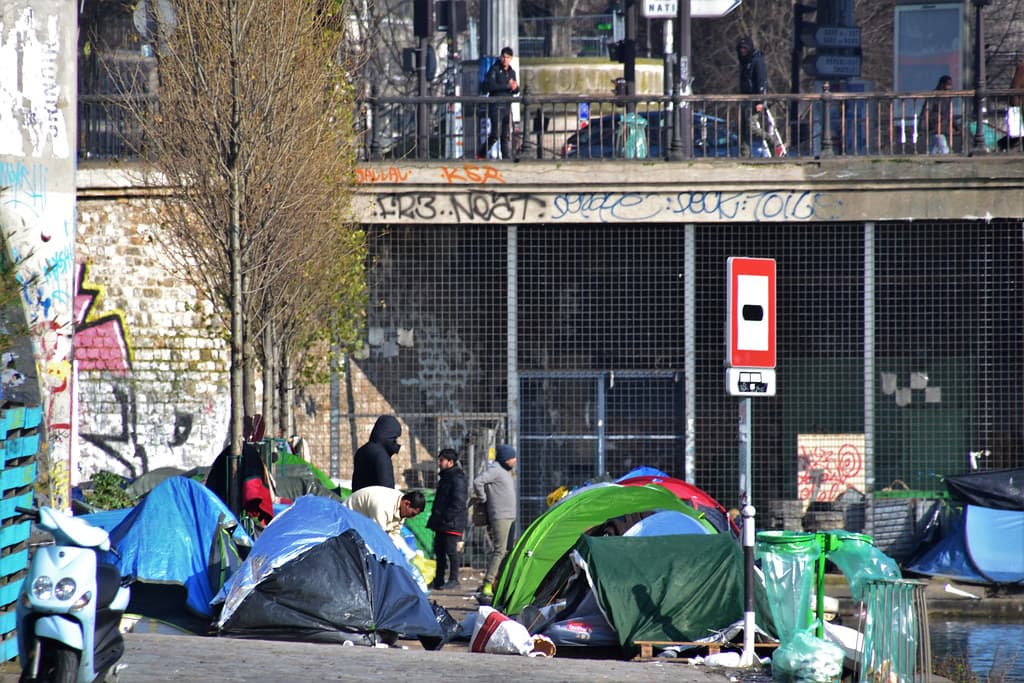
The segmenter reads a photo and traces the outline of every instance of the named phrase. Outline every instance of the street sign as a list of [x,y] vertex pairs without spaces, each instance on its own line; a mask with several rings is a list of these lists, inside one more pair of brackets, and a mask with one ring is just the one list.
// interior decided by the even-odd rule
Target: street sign
[[726,366],[734,368],[774,368],[776,363],[775,335],[776,329],[775,317],[776,269],[775,259],[731,257],[727,261],[727,352]]
[[859,78],[861,71],[861,57],[856,55],[813,54],[804,59],[803,64],[804,71],[809,75],[818,79],[841,78]]
[[775,396],[776,334],[776,263],[774,259],[731,257],[727,259],[726,389],[730,396]]
[[802,26],[801,35],[801,42],[804,47],[813,48],[857,48],[861,46],[860,33],[860,27],[843,27],[821,26],[806,21]]
[[[716,18],[726,15],[741,5],[741,0],[691,0],[691,18]],[[676,0],[643,0],[641,7],[641,15],[646,18],[655,19],[673,19],[677,17],[678,7]]]

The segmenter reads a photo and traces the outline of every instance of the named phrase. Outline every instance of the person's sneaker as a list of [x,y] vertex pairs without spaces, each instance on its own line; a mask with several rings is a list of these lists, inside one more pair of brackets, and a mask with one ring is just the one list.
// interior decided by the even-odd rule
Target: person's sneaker
[[429,584],[429,588],[436,590],[441,590],[444,585],[442,581],[435,579]]
[[483,595],[489,597],[493,597],[493,588],[492,584],[488,583],[489,584],[484,584],[479,592]]
[[458,589],[461,585],[459,579],[452,579],[446,583],[441,586],[441,590],[451,590]]

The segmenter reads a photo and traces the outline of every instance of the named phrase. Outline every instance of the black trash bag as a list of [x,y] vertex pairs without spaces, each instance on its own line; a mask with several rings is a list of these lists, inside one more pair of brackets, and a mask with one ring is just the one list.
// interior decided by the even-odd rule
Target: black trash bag
[[447,609],[437,603],[432,601],[431,606],[436,620],[442,633],[442,637],[430,636],[420,636],[419,641],[425,650],[439,650],[446,644],[460,635],[462,631],[461,624],[453,618]]

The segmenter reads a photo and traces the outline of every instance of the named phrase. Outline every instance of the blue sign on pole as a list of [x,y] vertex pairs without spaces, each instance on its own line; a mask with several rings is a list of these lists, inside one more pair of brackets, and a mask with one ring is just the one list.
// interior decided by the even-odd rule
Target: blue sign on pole
[[578,118],[580,122],[585,122],[589,121],[589,102],[582,102],[578,104]]

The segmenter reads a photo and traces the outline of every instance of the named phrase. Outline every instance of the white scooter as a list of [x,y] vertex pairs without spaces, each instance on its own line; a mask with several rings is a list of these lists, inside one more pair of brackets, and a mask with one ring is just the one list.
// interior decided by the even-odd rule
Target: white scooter
[[34,682],[87,683],[104,679],[123,654],[124,646],[120,630],[120,619],[129,602],[130,591],[116,566],[99,562],[100,552],[113,552],[107,531],[48,507],[42,506],[37,509],[17,508],[18,512],[33,520],[38,528],[53,535],[54,544],[34,548],[27,576],[21,589],[16,611],[21,683]]

